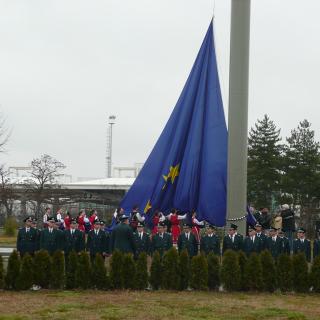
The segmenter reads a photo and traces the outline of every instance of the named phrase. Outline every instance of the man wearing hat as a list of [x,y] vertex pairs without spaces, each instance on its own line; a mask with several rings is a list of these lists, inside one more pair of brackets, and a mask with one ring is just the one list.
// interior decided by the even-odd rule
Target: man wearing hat
[[62,251],[64,250],[65,240],[65,235],[63,230],[61,230],[61,222],[57,219],[59,218],[54,218],[55,222],[54,226],[53,226],[55,230],[56,229],[58,236],[58,240],[57,245],[58,249],[56,250],[60,250]]
[[317,236],[315,240],[314,239],[313,248],[313,259],[314,259],[318,256],[320,255],[320,231],[317,231]]
[[285,254],[290,255],[290,244],[289,239],[285,236],[285,232],[281,229],[278,231],[278,235],[281,240],[281,254]]
[[162,257],[165,252],[172,248],[172,239],[171,235],[164,230],[164,224],[163,222],[158,224],[157,233],[152,238],[152,242],[151,246],[152,250],[151,249],[152,253],[158,251],[161,257]]
[[32,217],[30,216],[25,219],[24,220],[25,225],[24,227],[19,229],[17,237],[17,250],[22,258],[24,254],[28,253],[32,255],[34,254],[34,253],[37,249],[37,234],[36,230],[32,227]]
[[310,240],[306,239],[305,234],[305,229],[301,228],[300,227],[297,231],[297,239],[294,240],[293,245],[293,254],[296,254],[301,252],[304,253],[308,262],[311,262],[311,249]]
[[191,231],[192,227],[192,225],[188,224],[184,224],[183,227],[183,233],[179,235],[177,244],[179,253],[180,253],[185,249],[187,250],[190,258],[197,255],[198,253],[198,243],[195,236],[194,235]]
[[256,234],[256,229],[251,226],[249,226],[248,231],[249,235],[244,239],[243,246],[243,251],[249,256],[253,253],[260,253],[261,251],[262,246],[262,242],[261,238],[258,238]]
[[124,214],[120,216],[120,222],[113,230],[111,234],[110,241],[110,249],[111,253],[116,250],[119,250],[120,252],[129,253],[135,254],[135,243],[133,231],[131,227],[129,225],[129,217]]
[[260,223],[256,223],[254,229],[255,227],[256,232],[256,236],[260,239],[261,243],[261,250],[267,249],[266,248],[267,236],[264,234],[262,229],[263,229],[262,225]]
[[64,247],[65,257],[67,257],[71,251],[76,251],[74,252],[78,253],[82,251],[85,250],[85,237],[84,232],[81,231],[77,229],[77,224],[76,219],[72,218],[70,221],[70,229],[64,231],[65,243]]
[[267,238],[266,245],[266,249],[270,252],[274,259],[279,258],[277,257],[281,254],[282,248],[282,241],[280,237],[278,235],[276,228],[272,227],[271,226],[269,233],[269,237]]
[[93,225],[93,229],[89,231],[88,235],[86,248],[87,250],[90,254],[91,262],[93,262],[97,253],[104,257],[109,253],[109,245],[107,237],[105,232],[101,231],[100,226],[100,220],[94,220]]
[[47,220],[48,226],[48,227],[42,230],[40,234],[40,249],[43,250],[47,250],[50,255],[51,255],[56,251],[60,249],[60,242],[59,242],[61,239],[60,234],[56,228],[55,230],[55,219],[52,217]]
[[212,252],[216,255],[220,256],[221,252],[220,251],[220,240],[218,236],[217,236],[215,232],[216,230],[215,226],[211,225],[208,225],[206,229],[206,233],[205,235],[201,237],[200,246],[200,251],[206,255],[207,255]]
[[136,249],[135,254],[135,258],[138,258],[139,254],[143,252],[147,253],[145,254],[150,254],[151,245],[150,241],[150,237],[148,233],[144,232],[144,227],[143,223],[139,222],[137,224],[137,229],[135,233],[134,232],[135,245]]
[[238,251],[242,250],[243,242],[243,236],[238,234],[237,232],[237,228],[238,226],[234,224],[231,224],[228,231],[228,235],[225,236],[223,240],[223,255],[225,251],[230,249],[231,250]]
[[36,234],[36,244],[35,251],[38,251],[40,248],[40,235],[41,231],[42,230],[38,229],[37,224],[37,219],[33,217],[31,224],[31,227],[35,230]]

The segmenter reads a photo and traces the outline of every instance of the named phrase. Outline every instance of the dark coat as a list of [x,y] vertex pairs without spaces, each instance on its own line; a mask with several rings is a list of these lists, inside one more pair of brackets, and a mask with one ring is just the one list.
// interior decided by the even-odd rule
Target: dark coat
[[131,227],[128,225],[124,223],[119,223],[114,229],[111,234],[110,243],[110,251],[112,252],[116,250],[118,250],[125,253],[135,253],[135,244],[134,235]]
[[71,234],[71,230],[65,230],[64,232],[64,236],[65,240],[64,247],[65,254],[67,255],[73,250],[78,253],[84,250],[85,250],[85,233],[77,229],[76,228],[72,236]]
[[188,253],[190,258],[197,255],[198,253],[198,244],[196,239],[194,235],[190,232],[189,235],[189,240],[187,237],[185,233],[179,235],[178,240],[178,250],[180,254],[184,249],[187,249]]
[[62,246],[60,242],[61,240],[61,234],[58,229],[53,229],[51,233],[49,232],[49,228],[48,228],[41,230],[40,237],[40,249],[42,250],[46,250],[50,253],[48,254],[53,254],[55,251],[60,250],[61,246]]
[[299,239],[295,239],[293,242],[293,254],[296,254],[301,252],[304,253],[308,262],[311,262],[311,247],[310,240],[306,239],[305,238],[303,244],[302,241]]
[[290,209],[286,209],[288,210],[283,210],[281,211],[282,223],[282,228],[284,232],[293,231],[295,231],[295,223],[294,212]]
[[220,251],[220,240],[218,236],[216,235],[212,235],[211,237],[207,235],[206,235],[202,237],[201,236],[200,247],[200,251],[206,254],[207,255],[212,252],[213,253],[220,256],[221,252]]
[[285,254],[290,255],[290,243],[288,238],[287,237],[283,237],[279,239],[281,239],[281,254]]
[[243,244],[243,249],[242,249],[248,256],[252,253],[260,253],[262,249],[262,239],[258,238],[260,237],[255,236],[254,241],[252,241],[250,236],[249,236],[245,238]]
[[94,229],[89,231],[87,239],[87,243],[86,248],[92,259],[97,253],[101,254],[110,252],[109,251],[109,238],[105,232],[101,230],[100,229],[97,235],[96,234]]
[[136,252],[135,250],[135,255],[136,259],[138,257],[140,253],[144,252],[149,255],[151,250],[151,243],[149,234],[144,232],[143,233],[142,240],[138,232],[137,232],[135,233],[134,234],[135,246]]
[[261,241],[261,251],[262,251],[267,248],[267,241],[268,237],[265,234],[261,233],[260,235],[256,234],[256,235]]
[[233,243],[229,235],[226,235],[223,240],[223,254],[226,250],[230,249],[231,250],[238,251],[242,250],[243,246],[243,236],[238,234],[234,236],[234,241]]
[[272,257],[276,259],[282,252],[282,244],[283,242],[281,238],[277,236],[276,239],[276,241],[273,241],[272,237],[267,238],[266,245],[266,249],[269,250],[272,256]]
[[157,234],[153,236],[151,245],[152,249],[152,253],[154,253],[156,251],[158,251],[161,257],[162,255],[172,247],[172,238],[170,234],[164,232],[163,237],[162,239],[159,234]]
[[313,250],[313,259],[320,255],[320,239],[316,239],[315,241],[314,239]]
[[19,229],[17,237],[17,250],[20,254],[22,256],[26,253],[33,255],[36,250],[38,250],[38,241],[39,241],[38,237],[38,233],[36,229],[32,228],[27,232],[25,227],[20,229]]

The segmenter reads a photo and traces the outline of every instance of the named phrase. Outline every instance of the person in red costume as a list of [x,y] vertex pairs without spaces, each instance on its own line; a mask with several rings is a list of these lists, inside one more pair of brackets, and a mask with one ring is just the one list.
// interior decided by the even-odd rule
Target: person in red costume
[[164,217],[163,213],[158,210],[156,210],[152,219],[153,224],[152,235],[153,235],[157,234],[158,230],[158,226],[160,222],[161,224],[165,219],[165,215]]
[[204,226],[204,221],[199,221],[196,216],[196,212],[194,210],[192,213],[192,232],[194,235],[198,244],[200,243],[200,227],[203,226]]
[[80,210],[77,220],[78,225],[78,229],[81,231],[85,232],[85,221],[84,221],[86,214],[84,209],[83,209],[81,210]]
[[66,215],[63,220],[64,220],[64,226],[65,230],[70,230],[71,218],[72,218],[70,213],[68,212],[66,212]]
[[98,221],[98,215],[96,210],[94,209],[92,210],[91,210],[89,219],[91,226],[91,230],[95,229],[94,228],[94,223],[97,219]]
[[172,240],[174,244],[176,244],[178,240],[178,238],[181,232],[180,224],[180,220],[182,220],[186,218],[186,214],[182,215],[178,215],[178,211],[176,209],[172,209],[170,214],[167,217],[167,219],[171,222],[171,226]]

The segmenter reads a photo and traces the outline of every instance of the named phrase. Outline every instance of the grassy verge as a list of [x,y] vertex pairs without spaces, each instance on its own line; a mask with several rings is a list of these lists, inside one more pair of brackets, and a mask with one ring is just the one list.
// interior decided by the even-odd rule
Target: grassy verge
[[320,310],[319,295],[297,295],[263,294],[189,292],[129,292],[125,291],[117,292],[85,291],[86,292],[72,291],[53,292],[44,290],[40,292],[25,292],[21,293],[11,292],[1,292],[0,315],[0,320],[9,319],[101,319],[115,320],[124,319],[177,320],[210,319],[244,320],[267,319],[293,320],[304,319],[319,319]]

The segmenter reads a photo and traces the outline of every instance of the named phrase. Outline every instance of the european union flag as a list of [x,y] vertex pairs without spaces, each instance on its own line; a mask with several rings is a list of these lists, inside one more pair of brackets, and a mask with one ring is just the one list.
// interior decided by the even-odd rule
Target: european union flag
[[154,210],[158,209],[166,213],[173,207],[185,212],[196,210],[198,217],[218,226],[225,226],[226,210],[227,144],[227,131],[220,89],[214,44],[213,27],[211,22],[193,67],[178,101],[162,133],[134,183],[123,199],[121,206],[129,213],[133,205],[139,205],[141,212],[143,209],[149,221]]

